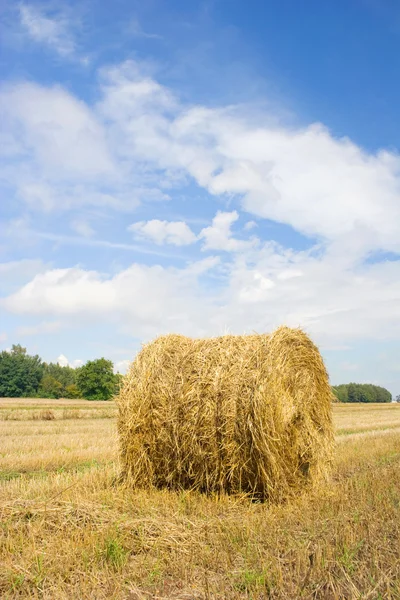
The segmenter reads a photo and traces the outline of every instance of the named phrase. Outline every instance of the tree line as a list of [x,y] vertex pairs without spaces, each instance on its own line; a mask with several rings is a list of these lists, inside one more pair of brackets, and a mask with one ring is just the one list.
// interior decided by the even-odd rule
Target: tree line
[[[81,367],[75,369],[68,366],[62,366],[56,363],[46,363],[37,355],[29,355],[26,349],[20,345],[13,345],[10,351],[1,351],[0,356],[0,397],[26,397],[59,398],[84,398],[90,400],[109,400],[117,393],[122,379],[122,375],[114,373],[112,361],[101,358],[89,361]],[[388,390],[380,386],[369,384],[350,383],[334,386],[332,390],[338,401],[346,403],[354,402],[375,403],[392,402],[392,395]]]
[[332,387],[332,390],[338,401],[346,403],[351,402],[376,403],[392,402],[392,394],[386,389],[380,386],[369,384],[348,383],[350,384],[343,384]]
[[13,345],[10,351],[1,351],[0,356],[0,397],[31,397],[54,398],[84,398],[90,400],[110,400],[118,390],[123,375],[113,373],[113,362],[104,358],[89,361],[84,365],[75,369],[68,366],[62,366],[56,363],[46,363],[37,355],[29,355],[26,349],[20,345]]

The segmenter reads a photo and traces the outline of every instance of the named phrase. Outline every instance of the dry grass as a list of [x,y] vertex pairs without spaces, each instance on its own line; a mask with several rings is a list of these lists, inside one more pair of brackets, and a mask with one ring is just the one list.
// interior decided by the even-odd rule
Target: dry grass
[[100,419],[116,417],[117,408],[114,402],[59,399],[59,400],[31,398],[2,398],[0,401],[0,421],[53,420],[98,418]]
[[373,429],[380,430],[400,427],[400,404],[396,403],[388,404],[336,404],[334,407],[334,414],[336,430],[338,435],[344,435],[367,431]]
[[279,502],[319,484],[326,479],[331,467],[333,440],[332,411],[332,394],[323,360],[317,348],[306,334],[298,329],[280,327],[270,335],[225,336],[203,339],[193,339],[178,335],[162,336],[142,349],[125,378],[118,399],[118,430],[120,437],[120,456],[125,483],[133,488],[154,486],[159,488],[200,490],[210,492],[249,493],[254,497]]
[[87,419],[51,421],[0,422],[0,473],[10,468],[20,475],[0,481],[0,597],[5,600],[14,598],[131,600],[165,598],[188,599],[343,599],[398,600],[400,596],[400,434],[389,429],[381,430],[373,427],[391,427],[389,413],[396,423],[399,413],[387,406],[364,406],[334,406],[335,421],[341,430],[353,430],[354,411],[358,411],[356,435],[340,435],[331,484],[324,489],[280,507],[252,503],[240,496],[205,496],[196,492],[142,491],[127,494],[114,482],[119,469],[116,464],[115,421],[111,419]]
[[0,479],[10,478],[24,472],[40,472],[58,469],[59,470],[71,468],[75,466],[93,462],[102,463],[115,459],[116,449],[116,437],[113,424],[109,419],[97,420],[87,419],[64,421],[27,421],[21,422],[13,421],[5,422],[0,420]]
[[35,408],[39,407],[54,408],[55,406],[65,408],[104,408],[105,404],[112,404],[112,402],[84,400],[85,399],[66,399],[62,398],[58,399],[34,398],[0,398],[0,409],[7,408],[23,408],[28,409],[33,407]]

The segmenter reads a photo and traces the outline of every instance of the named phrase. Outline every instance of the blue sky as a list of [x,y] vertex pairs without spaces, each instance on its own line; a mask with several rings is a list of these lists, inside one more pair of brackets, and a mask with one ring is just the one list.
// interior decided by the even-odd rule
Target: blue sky
[[170,330],[196,336],[268,331],[283,323],[304,328],[321,347],[333,383],[364,380],[386,386],[395,394],[400,393],[400,173],[398,112],[399,98],[400,7],[397,2],[386,0],[248,2],[228,1],[83,2],[11,2],[4,4],[1,36],[0,133],[0,348],[19,342],[43,358],[73,365],[104,354],[123,372],[142,343]]

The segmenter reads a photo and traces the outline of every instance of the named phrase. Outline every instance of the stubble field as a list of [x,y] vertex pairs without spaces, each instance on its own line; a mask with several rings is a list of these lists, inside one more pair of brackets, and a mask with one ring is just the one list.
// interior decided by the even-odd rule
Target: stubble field
[[329,485],[312,496],[300,497],[290,505],[278,507],[252,503],[247,498],[206,496],[188,492],[145,491],[127,492],[117,484],[118,469],[115,405],[103,402],[0,399],[0,598],[93,599],[231,599],[254,598],[400,599],[400,405],[335,405],[334,410],[337,444],[333,474]]

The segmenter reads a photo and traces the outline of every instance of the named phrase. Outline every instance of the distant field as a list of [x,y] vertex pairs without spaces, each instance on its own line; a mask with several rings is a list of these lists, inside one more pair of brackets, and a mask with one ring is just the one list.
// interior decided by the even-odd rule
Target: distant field
[[41,420],[95,418],[114,418],[116,415],[116,406],[114,402],[108,401],[91,401],[76,399],[72,400],[68,399],[59,399],[59,400],[31,398],[0,398],[0,421],[9,420],[21,421],[30,420]]
[[128,492],[117,484],[118,467],[117,463],[116,408],[113,403],[75,400],[0,399],[0,598],[91,599],[220,599],[302,598],[339,599],[343,598],[400,599],[400,405],[334,405],[334,416],[338,443],[332,480],[327,488],[287,506],[275,507],[251,503],[245,498],[209,497],[187,492],[144,491]]
[[93,401],[81,399],[56,399],[58,400],[42,398],[0,398],[0,403],[1,409],[8,406],[17,406],[29,408],[31,407],[46,406],[56,407],[61,406],[77,406],[81,407],[90,406],[99,407],[113,402],[97,401]]
[[380,430],[394,428],[400,428],[400,404],[394,403],[386,404],[335,404],[333,409],[334,419],[336,430],[338,436],[375,430]]

